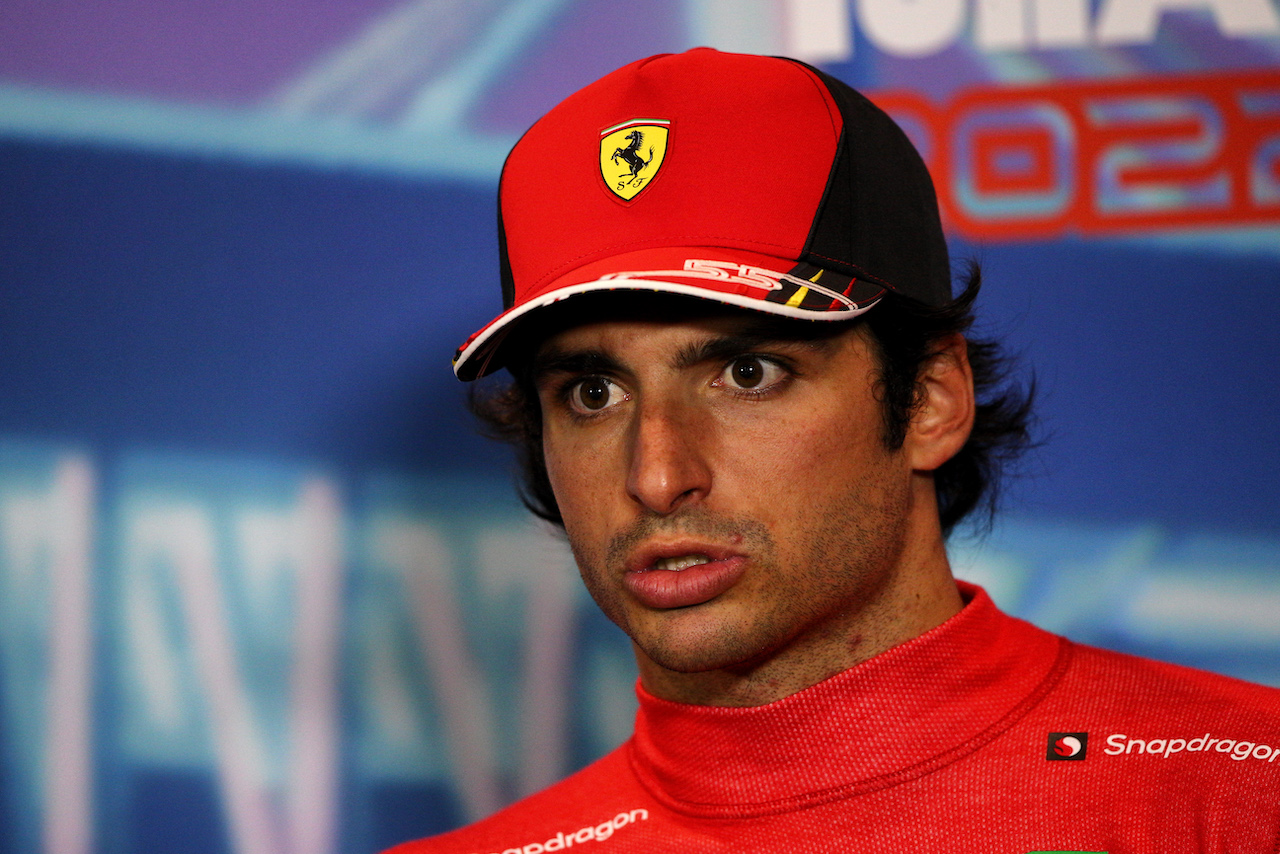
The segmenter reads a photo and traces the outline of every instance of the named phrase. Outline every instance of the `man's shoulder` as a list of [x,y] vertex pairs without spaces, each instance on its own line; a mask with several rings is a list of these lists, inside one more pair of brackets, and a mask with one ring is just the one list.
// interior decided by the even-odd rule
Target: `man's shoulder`
[[1199,838],[1201,851],[1272,851],[1280,826],[1275,799],[1280,773],[1280,689],[1133,655],[1068,642],[1048,688],[1023,718],[968,763],[956,763],[954,773],[984,787],[998,770],[1007,807],[1056,815],[1055,804],[1081,812],[1070,827],[1092,835],[1088,844],[1061,847],[1085,850],[1168,850],[1172,840]]
[[1280,725],[1280,689],[1190,667],[1074,643],[1073,663],[1065,685],[1092,697],[1100,704],[1119,711],[1144,711],[1149,714],[1200,719],[1217,716],[1243,723]]
[[1071,664],[1057,689],[1034,716],[1039,723],[1058,734],[1076,735],[1089,732],[1088,754],[1106,763],[1120,763],[1127,772],[1200,780],[1209,790],[1220,792],[1235,788],[1242,801],[1249,801],[1253,783],[1261,779],[1273,780],[1280,769],[1280,689],[1192,668],[1086,646],[1075,646]]
[[629,747],[626,743],[600,759],[548,788],[529,796],[473,824],[433,837],[406,843],[389,850],[384,854],[443,854],[447,852],[463,854],[481,854],[512,849],[526,850],[536,843],[544,850],[555,851],[577,843],[603,840],[614,834],[624,834],[630,825],[649,821],[653,802],[640,786],[631,770],[627,754]]

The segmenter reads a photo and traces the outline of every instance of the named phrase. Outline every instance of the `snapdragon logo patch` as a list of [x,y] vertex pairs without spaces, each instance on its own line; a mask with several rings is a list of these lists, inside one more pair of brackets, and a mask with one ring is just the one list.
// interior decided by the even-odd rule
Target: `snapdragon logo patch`
[[1053,761],[1083,761],[1086,757],[1088,738],[1088,732],[1079,732],[1067,733],[1059,732],[1048,734],[1046,758]]
[[1108,735],[1103,753],[1110,756],[1152,754],[1159,755],[1165,759],[1183,753],[1217,753],[1236,761],[1255,760],[1270,763],[1280,760],[1280,748],[1250,741],[1214,737],[1207,732],[1201,736],[1188,739],[1184,737],[1132,738],[1122,734]]

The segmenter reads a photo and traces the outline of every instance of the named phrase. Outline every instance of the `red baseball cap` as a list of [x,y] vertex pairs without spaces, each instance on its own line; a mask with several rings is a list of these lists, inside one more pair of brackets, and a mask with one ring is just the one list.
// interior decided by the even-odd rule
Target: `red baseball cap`
[[504,312],[469,338],[454,357],[454,371],[461,380],[476,379],[508,363],[501,346],[513,328],[527,324],[549,306],[583,293],[625,290],[680,294],[794,318],[834,321],[857,317],[890,291],[932,306],[950,301],[950,269],[932,182],[918,153],[894,121],[851,87],[816,69],[792,59],[731,54],[700,47],[685,53],[658,55],[629,64],[570,96],[531,127],[508,155],[499,184],[499,239]]

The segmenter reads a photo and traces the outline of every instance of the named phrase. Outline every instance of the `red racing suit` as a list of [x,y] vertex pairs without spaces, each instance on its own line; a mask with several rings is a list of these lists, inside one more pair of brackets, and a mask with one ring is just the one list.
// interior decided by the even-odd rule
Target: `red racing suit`
[[965,586],[966,608],[941,626],[788,698],[755,708],[702,707],[659,700],[641,690],[634,736],[603,758],[563,781],[469,827],[397,847],[387,854],[545,854],[633,854],[661,852],[904,852],[912,854],[1017,854],[1051,852],[1280,854],[1280,690],[1076,644],[1001,613],[982,590]]

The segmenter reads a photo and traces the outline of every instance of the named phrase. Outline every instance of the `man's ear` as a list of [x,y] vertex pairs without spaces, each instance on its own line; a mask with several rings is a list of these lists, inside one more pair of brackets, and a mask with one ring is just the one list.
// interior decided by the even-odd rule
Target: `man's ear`
[[919,471],[934,471],[958,452],[968,439],[974,423],[975,403],[972,373],[967,354],[967,342],[958,332],[945,340],[936,355],[927,360],[921,369],[918,404],[913,413],[904,444],[912,469]]

